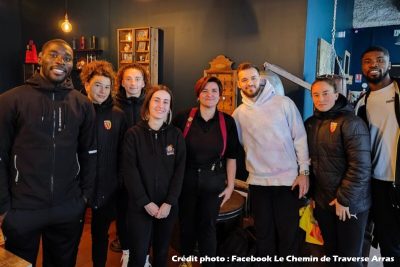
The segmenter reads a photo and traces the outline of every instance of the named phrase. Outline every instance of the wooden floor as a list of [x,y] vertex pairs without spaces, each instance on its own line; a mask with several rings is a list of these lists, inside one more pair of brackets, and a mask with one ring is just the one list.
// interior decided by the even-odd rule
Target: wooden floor
[[[85,223],[83,232],[79,248],[77,260],[76,267],[92,267],[91,254],[91,244],[90,225],[89,223]],[[108,251],[106,267],[118,267],[122,265],[120,263],[121,253],[114,252],[109,249]],[[171,261],[172,256],[178,254],[171,247],[169,253],[169,258],[168,267],[178,267],[179,264]],[[116,235],[115,224],[116,223],[112,223],[109,233],[110,237],[110,241],[114,240]],[[38,267],[42,266],[41,249],[39,255],[36,266]],[[193,267],[199,266],[198,264],[194,264]]]

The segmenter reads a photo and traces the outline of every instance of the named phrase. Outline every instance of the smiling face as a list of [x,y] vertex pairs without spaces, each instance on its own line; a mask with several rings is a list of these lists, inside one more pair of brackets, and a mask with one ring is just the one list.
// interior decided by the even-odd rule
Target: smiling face
[[47,80],[54,84],[59,84],[63,82],[70,74],[72,69],[73,63],[73,50],[66,44],[59,42],[52,42],[47,45],[39,57],[38,61],[41,66],[40,71],[40,75]]
[[148,109],[149,115],[149,120],[155,119],[156,120],[161,120],[166,121],[168,114],[170,110],[171,95],[166,91],[164,90],[157,90],[152,96],[149,103],[149,111]]
[[111,82],[110,78],[105,76],[95,75],[96,76],[92,77],[90,81],[85,83],[85,89],[88,94],[89,99],[94,103],[98,104],[102,104],[109,97],[111,90]]
[[324,112],[328,111],[334,106],[336,101],[338,97],[338,93],[335,93],[335,90],[333,86],[324,81],[319,81],[315,83],[314,83],[311,89],[312,97],[313,102],[315,107],[318,111]]
[[389,78],[389,71],[391,66],[390,62],[389,57],[384,54],[383,52],[379,51],[370,51],[365,54],[362,58],[362,71],[364,75],[368,82],[375,84],[377,84],[384,80]]
[[201,105],[208,108],[215,108],[217,105],[220,99],[220,94],[218,84],[215,82],[208,82],[200,92],[199,96],[199,100],[200,104]]
[[139,97],[141,93],[143,88],[145,87],[145,83],[143,75],[141,71],[137,69],[133,68],[129,68],[124,71],[121,83],[122,87],[124,87],[126,94],[127,97]]
[[257,96],[260,90],[260,76],[256,68],[250,68],[248,69],[240,70],[238,74],[238,87],[242,90],[243,94],[250,98],[253,98]]

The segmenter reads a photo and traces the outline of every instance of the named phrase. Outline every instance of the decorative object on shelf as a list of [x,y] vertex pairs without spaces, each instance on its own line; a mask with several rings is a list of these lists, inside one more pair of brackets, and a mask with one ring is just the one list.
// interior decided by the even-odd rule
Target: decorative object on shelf
[[80,47],[78,48],[82,49],[85,49],[85,38],[86,37],[82,36],[80,38]]
[[97,39],[95,35],[92,35],[91,39],[91,43],[90,48],[92,49],[96,49],[97,48],[97,44],[96,39]]
[[36,49],[36,45],[34,44],[33,40],[29,40],[29,42],[26,48],[25,63],[29,63],[36,64],[38,63],[38,58]]
[[64,20],[61,25],[61,28],[63,32],[68,33],[72,31],[72,26],[68,19],[67,10],[68,4],[68,0],[65,0],[65,15]]
[[86,58],[82,57],[78,59],[76,65],[76,69],[81,70],[83,67],[87,62],[86,63]]
[[127,28],[117,29],[117,38],[118,60],[118,67],[127,64],[134,63],[138,63],[144,66],[149,71],[151,83],[156,85],[158,82],[158,61],[159,57],[158,52],[159,40],[158,42],[159,29],[148,27],[142,27],[140,28]]
[[215,58],[209,62],[210,68],[204,71],[204,76],[214,76],[220,79],[223,86],[223,90],[221,98],[218,107],[219,110],[229,114],[232,114],[237,105],[236,100],[237,96],[236,75],[236,70],[233,70],[231,67],[233,63],[231,60],[223,55],[219,55]]
[[125,44],[124,49],[125,52],[130,52],[131,50],[131,48],[129,44]]

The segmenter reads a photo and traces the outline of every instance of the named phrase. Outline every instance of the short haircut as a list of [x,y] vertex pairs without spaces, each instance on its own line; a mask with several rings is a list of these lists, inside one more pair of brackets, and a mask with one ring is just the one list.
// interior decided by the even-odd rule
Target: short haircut
[[203,90],[207,83],[211,82],[215,82],[217,85],[219,89],[219,95],[222,96],[223,87],[221,82],[217,77],[213,76],[206,76],[201,78],[196,82],[196,83],[194,88],[196,96],[198,97],[202,90]]
[[170,123],[172,119],[173,100],[173,96],[172,92],[167,86],[163,85],[155,85],[151,87],[150,87],[146,93],[141,109],[141,113],[140,113],[143,120],[148,120],[149,107],[150,101],[153,95],[158,91],[166,91],[170,96],[170,107],[169,116],[167,119],[167,124],[171,124]]
[[147,70],[143,65],[136,63],[132,63],[130,64],[124,65],[119,68],[115,84],[115,91],[119,92],[122,88],[124,91],[124,87],[123,89],[122,84],[123,76],[126,70],[130,69],[134,69],[139,70],[142,74],[145,85],[143,89],[142,88],[143,92],[146,92],[151,85],[150,83],[150,79],[149,74]]
[[244,62],[240,64],[237,69],[237,73],[239,74],[239,72],[245,70],[253,68],[257,70],[258,74],[260,74],[260,71],[258,67],[254,65],[249,62]]
[[73,51],[70,45],[65,40],[61,39],[53,39],[48,41],[44,44],[43,45],[41,51],[44,51],[50,44],[55,43],[61,44],[67,46]]
[[381,46],[372,46],[368,47],[363,53],[362,52],[361,59],[365,56],[366,53],[377,51],[378,52],[383,52],[384,56],[387,56],[389,59],[389,53],[387,49]]
[[312,84],[311,87],[311,92],[314,85],[319,82],[324,82],[328,84],[333,87],[335,93],[339,92],[338,91],[337,84],[338,81],[341,81],[342,77],[338,75],[333,74],[331,75],[325,75],[317,76],[315,80]]
[[115,76],[115,72],[114,72],[112,64],[106,61],[92,61],[84,66],[80,75],[81,80],[83,84],[90,82],[91,79],[95,76],[101,76],[108,77],[110,80],[112,85],[114,84]]

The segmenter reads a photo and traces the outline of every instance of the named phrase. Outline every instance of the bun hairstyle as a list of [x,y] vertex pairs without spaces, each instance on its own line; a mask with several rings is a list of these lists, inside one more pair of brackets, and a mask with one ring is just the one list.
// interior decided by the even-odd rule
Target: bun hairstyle
[[219,96],[222,96],[223,87],[221,82],[217,77],[211,76],[207,76],[200,78],[196,83],[194,89],[195,91],[196,97],[199,97],[199,95],[206,85],[206,84],[210,82],[214,82],[218,85],[219,91]]

